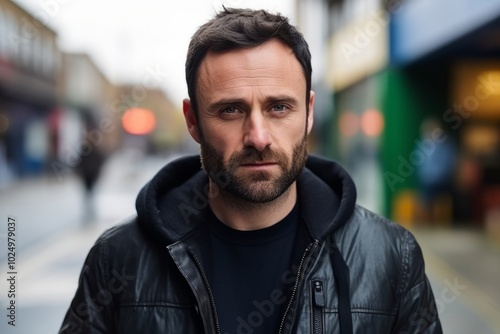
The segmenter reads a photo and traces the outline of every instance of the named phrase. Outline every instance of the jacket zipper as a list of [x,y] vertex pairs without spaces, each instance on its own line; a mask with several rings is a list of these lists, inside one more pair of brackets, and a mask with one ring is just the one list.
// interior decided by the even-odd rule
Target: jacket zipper
[[313,280],[312,285],[313,307],[312,305],[313,313],[313,334],[323,334],[323,309],[325,305],[325,296],[324,291],[323,282],[319,280]]
[[304,253],[299,264],[297,275],[290,299],[284,314],[279,328],[279,332],[277,333],[281,334],[283,329],[285,320],[290,309],[296,294],[299,285],[299,281],[301,277],[303,266],[306,258],[319,243],[319,241],[315,239],[314,243],[309,244]]
[[215,317],[216,333],[219,334],[221,333],[219,324],[218,319],[216,307],[212,291],[205,273],[201,265],[201,263],[196,255],[193,251],[189,250],[189,252],[193,258],[196,264],[200,271],[201,275],[209,294],[209,299],[210,299],[214,314]]

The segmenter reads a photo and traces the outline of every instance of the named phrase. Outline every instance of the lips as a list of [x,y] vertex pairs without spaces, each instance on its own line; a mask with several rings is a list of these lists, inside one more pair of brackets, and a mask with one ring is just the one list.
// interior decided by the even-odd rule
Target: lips
[[251,163],[244,163],[240,165],[242,166],[267,166],[276,165],[276,163],[274,162],[255,162]]
[[263,171],[271,170],[273,167],[278,165],[275,163],[270,163],[266,162],[266,163],[259,162],[257,163],[251,163],[241,164],[240,167],[248,170]]

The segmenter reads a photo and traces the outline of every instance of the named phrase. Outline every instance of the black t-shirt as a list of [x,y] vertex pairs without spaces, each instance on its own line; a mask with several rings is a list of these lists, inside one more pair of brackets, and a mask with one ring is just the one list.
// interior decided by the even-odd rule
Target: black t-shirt
[[289,298],[294,276],[291,270],[294,260],[294,248],[299,222],[299,211],[297,203],[294,208],[284,219],[270,227],[251,231],[240,231],[231,228],[221,222],[211,212],[208,224],[210,232],[210,246],[206,255],[210,260],[205,267],[216,305],[217,314],[222,334],[259,333],[276,333]]

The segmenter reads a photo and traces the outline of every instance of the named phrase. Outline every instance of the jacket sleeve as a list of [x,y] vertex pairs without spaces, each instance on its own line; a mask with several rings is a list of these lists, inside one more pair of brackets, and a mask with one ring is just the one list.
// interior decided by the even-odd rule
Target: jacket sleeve
[[113,289],[119,289],[119,284],[114,281],[105,265],[106,261],[104,256],[106,252],[105,240],[101,237],[89,252],[80,275],[78,288],[64,319],[59,334],[94,334],[113,333],[110,323],[112,322]]
[[401,298],[395,328],[392,333],[397,334],[415,334],[419,333],[432,334],[441,334],[442,330],[434,297],[429,281],[425,274],[425,269],[423,256],[421,250],[414,237],[406,230],[403,235],[402,252],[402,265],[400,287],[400,292]]

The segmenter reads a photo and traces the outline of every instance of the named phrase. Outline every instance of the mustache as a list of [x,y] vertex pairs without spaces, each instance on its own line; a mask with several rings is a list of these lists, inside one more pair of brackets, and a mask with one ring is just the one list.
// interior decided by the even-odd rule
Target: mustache
[[283,152],[278,152],[273,150],[269,147],[267,147],[263,150],[259,151],[252,147],[248,147],[242,151],[234,154],[230,159],[230,164],[232,165],[249,164],[259,162],[271,161],[279,163],[279,164],[286,163],[286,154]]

